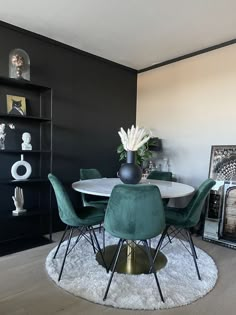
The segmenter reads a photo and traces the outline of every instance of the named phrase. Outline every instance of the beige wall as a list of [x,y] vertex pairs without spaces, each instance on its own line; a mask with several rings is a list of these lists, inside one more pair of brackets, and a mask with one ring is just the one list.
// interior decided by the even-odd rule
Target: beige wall
[[158,136],[163,139],[164,155],[168,157],[170,161],[170,168],[177,176],[180,181],[197,186],[202,180],[208,177],[209,164],[211,145],[217,144],[220,145],[227,144],[236,145],[236,44],[159,68],[142,73],[138,75],[137,115],[137,124],[151,129],[154,135]]

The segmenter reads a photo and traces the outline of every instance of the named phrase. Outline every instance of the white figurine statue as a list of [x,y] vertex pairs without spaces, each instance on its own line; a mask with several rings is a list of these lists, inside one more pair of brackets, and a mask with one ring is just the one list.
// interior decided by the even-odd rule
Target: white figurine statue
[[21,144],[22,148],[22,150],[32,150],[32,146],[30,142],[31,142],[31,134],[27,132],[24,132],[22,135],[22,137],[23,143]]
[[0,150],[4,150],[5,148],[5,138],[6,136],[5,129],[7,125],[10,129],[15,129],[15,128],[14,124],[10,123],[6,124],[4,123],[0,123]]
[[23,208],[24,202],[23,189],[19,187],[16,187],[14,192],[14,196],[12,196],[14,203],[16,209],[12,211],[13,213],[13,215],[19,215],[26,212],[28,210],[24,209]]
[[5,127],[6,125],[3,123],[1,123],[0,126],[0,150],[4,150],[5,148],[5,136],[6,138]]

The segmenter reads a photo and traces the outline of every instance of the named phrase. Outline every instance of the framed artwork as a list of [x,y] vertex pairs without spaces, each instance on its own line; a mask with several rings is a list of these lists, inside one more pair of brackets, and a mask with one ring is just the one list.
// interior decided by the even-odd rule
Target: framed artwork
[[209,171],[209,177],[215,180],[216,184],[212,189],[209,196],[204,226],[203,239],[215,242],[222,245],[236,249],[236,145],[213,145],[211,148],[210,164]]
[[11,95],[7,95],[7,113],[10,115],[20,115],[22,116],[26,115],[26,101],[25,97]]
[[209,172],[209,177],[217,181],[236,181],[236,145],[214,145],[211,149],[210,165]]

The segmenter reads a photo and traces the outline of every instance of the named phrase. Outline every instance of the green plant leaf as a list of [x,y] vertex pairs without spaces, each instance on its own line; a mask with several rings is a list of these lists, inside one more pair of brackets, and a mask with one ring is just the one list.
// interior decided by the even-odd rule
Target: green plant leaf
[[[151,158],[152,154],[148,147],[148,143],[146,143],[136,151],[136,163],[141,166],[144,161]],[[119,155],[119,161],[127,160],[126,159],[127,153],[123,146],[123,144],[120,144],[117,148],[117,152]]]

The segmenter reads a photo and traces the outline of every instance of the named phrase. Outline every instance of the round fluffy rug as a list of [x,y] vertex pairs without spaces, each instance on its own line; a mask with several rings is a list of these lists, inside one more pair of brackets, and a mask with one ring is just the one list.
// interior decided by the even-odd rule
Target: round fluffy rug
[[[49,275],[55,282],[58,286],[75,295],[96,303],[127,309],[144,309],[149,310],[170,308],[188,304],[206,295],[214,286],[217,280],[217,268],[212,258],[201,249],[196,248],[198,259],[198,264],[202,280],[198,280],[192,257],[177,239],[174,240],[164,248],[162,252],[167,256],[168,262],[165,268],[164,268],[157,273],[160,284],[165,301],[165,304],[161,300],[157,288],[153,274],[130,275],[115,273],[111,285],[106,301],[104,303],[103,298],[110,274],[107,274],[105,270],[96,260],[92,248],[85,239],[79,240],[79,242],[67,257],[62,276],[60,282],[57,281],[66,244],[66,242],[63,243],[57,255],[56,259],[52,259],[56,248],[51,251],[47,257],[46,262],[46,268]],[[116,244],[118,240],[106,234],[106,245]],[[156,246],[158,238],[152,241],[152,247]],[[101,235],[97,235],[101,244]]]

